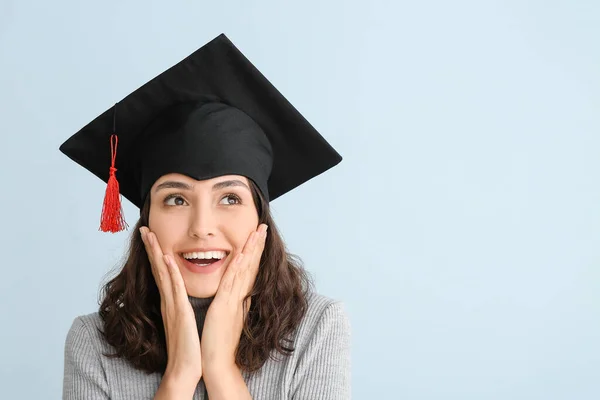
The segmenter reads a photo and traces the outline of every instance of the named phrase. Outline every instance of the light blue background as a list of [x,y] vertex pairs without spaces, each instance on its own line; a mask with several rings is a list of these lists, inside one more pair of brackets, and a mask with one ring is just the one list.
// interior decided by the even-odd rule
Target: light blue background
[[[353,391],[355,399],[600,399],[600,73],[600,3],[593,1],[296,1],[293,5],[280,1],[0,1],[0,6],[1,211],[2,278],[0,282],[0,397],[8,399],[57,399],[61,397],[64,338],[74,316],[95,311],[99,286],[107,273],[119,263],[128,234],[101,234],[97,228],[105,185],[57,151],[63,140],[126,95],[223,31],[346,158],[339,166],[273,203],[276,219],[292,252],[302,256],[321,293],[344,301],[353,325]],[[137,210],[127,202],[125,210],[130,225],[134,225]]]

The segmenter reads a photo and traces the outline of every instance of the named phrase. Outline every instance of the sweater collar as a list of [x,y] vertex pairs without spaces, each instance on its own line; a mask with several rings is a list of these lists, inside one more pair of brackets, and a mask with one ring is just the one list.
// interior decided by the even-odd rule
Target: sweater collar
[[214,296],[207,298],[203,298],[193,297],[188,295],[188,298],[193,308],[199,333],[201,334],[205,319],[208,309],[214,298]]
[[202,298],[194,297],[188,295],[188,298],[192,306],[195,311],[200,311],[204,310],[205,313],[211,303],[214,298],[214,296],[206,298]]

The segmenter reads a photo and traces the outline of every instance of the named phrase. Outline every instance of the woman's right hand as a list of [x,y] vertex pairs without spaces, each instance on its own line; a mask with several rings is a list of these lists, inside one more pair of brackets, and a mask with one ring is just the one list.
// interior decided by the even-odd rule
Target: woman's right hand
[[199,334],[193,309],[189,300],[184,282],[180,272],[172,255],[164,255],[161,249],[155,234],[146,227],[142,227],[140,231],[151,266],[152,272],[160,293],[161,303],[161,312],[165,331],[168,361],[163,380],[168,382],[169,386],[173,387],[186,388],[186,392],[194,391],[202,375],[201,351]]

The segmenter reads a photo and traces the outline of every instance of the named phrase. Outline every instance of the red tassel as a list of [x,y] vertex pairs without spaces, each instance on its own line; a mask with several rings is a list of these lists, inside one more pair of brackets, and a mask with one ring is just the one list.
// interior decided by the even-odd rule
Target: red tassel
[[115,164],[118,139],[117,135],[113,134],[110,139],[111,141],[111,163],[110,172],[104,199],[101,217],[100,230],[104,232],[110,232],[115,233],[126,229],[128,226],[124,218],[121,201],[121,197],[119,188],[119,184],[116,178],[115,172],[117,171]]

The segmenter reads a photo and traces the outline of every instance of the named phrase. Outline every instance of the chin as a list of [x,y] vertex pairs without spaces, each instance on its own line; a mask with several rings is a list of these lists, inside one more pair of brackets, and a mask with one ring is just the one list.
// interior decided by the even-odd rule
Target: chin
[[218,286],[212,287],[208,287],[205,285],[187,285],[186,283],[187,294],[192,297],[201,298],[207,298],[215,296],[218,288]]
[[179,267],[186,287],[187,294],[192,297],[201,298],[207,298],[214,297],[218,290],[223,275],[224,267],[210,274],[204,274],[192,273],[185,268]]

